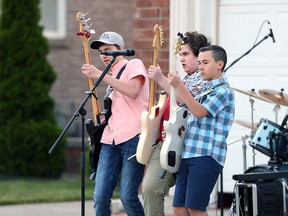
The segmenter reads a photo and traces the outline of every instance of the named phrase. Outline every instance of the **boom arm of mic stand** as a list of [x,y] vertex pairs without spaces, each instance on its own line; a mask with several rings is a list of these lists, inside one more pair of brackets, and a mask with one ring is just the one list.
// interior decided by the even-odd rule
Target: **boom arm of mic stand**
[[254,46],[250,49],[237,59],[232,62],[223,72],[225,72],[236,63],[241,59],[248,54],[257,46],[265,40],[271,35],[269,34],[265,36],[264,37],[261,41],[260,41],[254,45],[252,45]]
[[74,121],[76,119],[79,117],[79,113],[83,116],[87,115],[86,114],[84,107],[86,103],[91,96],[94,96],[93,92],[98,86],[111,67],[114,62],[116,58],[114,56],[113,58],[109,64],[106,67],[100,76],[95,83],[92,89],[91,90],[86,92],[87,94],[86,98],[84,99],[78,108],[73,115],[73,116],[68,123],[51,148],[50,147],[49,154],[50,154],[53,152],[56,147],[67,131]]

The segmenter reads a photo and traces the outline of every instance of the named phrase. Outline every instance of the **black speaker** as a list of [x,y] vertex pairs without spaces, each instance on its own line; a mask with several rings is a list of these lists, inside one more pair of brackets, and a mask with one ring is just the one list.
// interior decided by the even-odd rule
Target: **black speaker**
[[275,179],[270,181],[256,181],[252,183],[242,182],[238,182],[236,185],[236,212],[237,216],[281,216],[286,215],[286,188],[284,183],[280,180]]

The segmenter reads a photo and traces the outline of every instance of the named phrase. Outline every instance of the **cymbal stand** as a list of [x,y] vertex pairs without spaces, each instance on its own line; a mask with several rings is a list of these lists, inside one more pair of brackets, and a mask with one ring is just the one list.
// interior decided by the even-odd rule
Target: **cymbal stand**
[[242,140],[242,144],[243,143],[242,145],[243,155],[243,172],[245,172],[247,168],[247,161],[246,148],[247,150],[246,140],[251,136],[246,135],[242,135],[241,138],[239,138],[227,144],[227,146],[231,145],[238,142],[238,141]]
[[[251,131],[251,138],[253,138],[255,134],[254,127],[254,101],[250,95],[249,100],[251,108],[251,123],[252,121],[251,125],[252,123],[251,128],[252,128]],[[252,148],[252,152],[253,166],[255,166],[255,150],[256,149]],[[252,90],[253,92],[253,89]]]
[[278,123],[278,112],[279,112],[281,107],[280,106],[279,104],[276,104],[273,109],[273,111],[275,114],[275,121],[277,125]]

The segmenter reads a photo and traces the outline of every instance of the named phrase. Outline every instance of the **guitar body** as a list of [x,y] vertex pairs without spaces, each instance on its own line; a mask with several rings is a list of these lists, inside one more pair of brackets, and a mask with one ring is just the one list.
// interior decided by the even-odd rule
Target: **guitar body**
[[[177,103],[177,89],[171,86],[170,89],[170,106],[169,121],[164,121],[164,130],[166,135],[160,153],[160,164],[163,169],[171,173],[177,173],[180,166],[182,153],[184,148],[184,141],[187,131],[188,109],[184,106],[179,106]],[[171,64],[176,73],[176,62],[177,54],[181,48],[183,41],[183,34],[177,39],[173,49],[174,58],[173,56]]]
[[161,119],[163,112],[167,99],[167,98],[166,94],[160,94],[159,102],[158,102],[157,106],[153,106],[150,113],[147,111],[143,111],[141,115],[141,133],[137,148],[136,154],[136,158],[138,162],[145,165],[149,161],[153,151],[157,144],[157,139],[161,136],[160,131],[160,127]]
[[161,167],[171,173],[176,173],[180,166],[181,160],[181,156],[183,151],[184,145],[184,141],[187,130],[188,111],[186,107],[182,106],[182,107],[178,106],[173,108],[169,111],[174,113],[174,115],[170,116],[169,121],[164,121],[164,128],[166,135],[160,153],[160,161]]
[[100,142],[102,135],[103,132],[106,125],[106,124],[99,125],[99,124],[95,126],[92,120],[91,119],[87,119],[86,124],[86,130],[90,138],[90,144],[89,159],[90,167],[93,173],[96,173],[98,164],[99,157],[102,145],[102,143]]
[[101,149],[102,146],[101,139],[103,132],[108,123],[108,120],[112,113],[111,112],[111,107],[112,103],[111,99],[108,97],[104,99],[104,108],[102,112],[96,116],[97,122],[96,126],[91,119],[87,119],[86,122],[86,130],[89,136],[90,140],[90,148],[89,157],[90,167],[93,173],[96,173],[97,169],[98,162]]

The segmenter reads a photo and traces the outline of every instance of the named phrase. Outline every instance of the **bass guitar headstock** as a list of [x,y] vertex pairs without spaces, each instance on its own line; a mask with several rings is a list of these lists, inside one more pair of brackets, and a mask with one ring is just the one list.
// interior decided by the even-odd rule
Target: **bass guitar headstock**
[[88,43],[88,41],[91,36],[91,34],[93,34],[96,32],[93,30],[89,28],[93,25],[92,24],[88,25],[87,23],[91,18],[86,19],[85,17],[88,13],[83,14],[82,12],[78,12],[76,16],[77,21],[78,19],[79,25],[79,32],[77,32],[77,35],[82,37],[82,40],[87,40]]
[[154,29],[154,34],[153,45],[154,49],[159,50],[162,45],[163,45],[164,41],[163,33],[162,28],[163,27],[158,24],[155,24]]
[[[92,24],[88,25],[87,23],[90,19],[91,18],[86,19],[85,16],[89,13],[83,14],[82,12],[78,12],[76,15],[76,18],[79,23],[79,31],[77,34],[78,37],[79,35],[82,39],[82,43],[84,55],[85,63],[87,64],[91,64],[91,60],[90,56],[88,43],[91,36],[91,34],[95,34],[94,30],[90,30],[90,28]],[[96,90],[94,90],[93,93],[96,97],[92,97],[91,99],[92,103],[92,107],[93,113],[94,121],[95,123],[97,119],[96,116],[101,112],[99,103],[98,102],[96,98],[97,98],[97,96]],[[90,90],[92,90],[94,87],[94,81],[93,79],[88,77],[88,82]]]
[[178,32],[177,36],[178,36],[174,45],[173,50],[173,54],[176,55],[181,49],[184,43],[189,42],[186,40],[189,40],[188,37],[184,36],[183,35],[182,33]]

